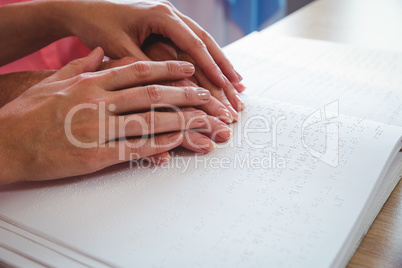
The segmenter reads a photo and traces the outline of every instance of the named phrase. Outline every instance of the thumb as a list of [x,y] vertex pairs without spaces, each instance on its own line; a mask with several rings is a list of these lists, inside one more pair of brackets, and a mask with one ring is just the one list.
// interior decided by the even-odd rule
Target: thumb
[[119,40],[119,47],[114,47],[112,51],[106,47],[105,50],[106,55],[112,58],[113,59],[121,59],[125,57],[132,57],[137,59],[141,61],[151,61],[151,59],[141,50],[140,46],[132,41],[132,39],[127,36],[122,36]]
[[69,63],[49,78],[50,81],[56,81],[65,80],[86,72],[93,72],[97,70],[100,65],[102,61],[104,56],[104,52],[102,48],[97,47],[89,54],[86,57],[74,60]]

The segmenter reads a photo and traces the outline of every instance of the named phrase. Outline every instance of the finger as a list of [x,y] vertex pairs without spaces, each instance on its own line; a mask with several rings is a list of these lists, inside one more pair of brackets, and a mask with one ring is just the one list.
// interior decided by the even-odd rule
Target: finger
[[245,91],[246,90],[246,86],[242,83],[241,82],[237,83],[234,83],[232,82],[233,87],[237,90],[238,93],[241,93]]
[[226,87],[222,88],[225,93],[225,95],[229,101],[236,111],[238,111],[238,112],[243,110],[246,108],[245,105],[241,99],[241,98],[238,93],[233,86],[227,79],[226,82]]
[[222,72],[209,53],[205,44],[193,31],[190,27],[183,22],[173,11],[167,12],[166,5],[162,12],[156,13],[155,16],[159,18],[158,20],[167,22],[160,24],[159,29],[155,29],[154,32],[165,36],[170,39],[182,50],[191,56],[213,83],[221,87],[225,86],[225,78]]
[[159,81],[165,81],[183,79],[192,76],[194,73],[195,68],[191,63],[180,61],[151,62],[140,61],[132,64],[99,72],[98,77],[99,84],[106,90],[116,90],[144,84],[155,83]]
[[[211,82],[199,68],[196,68],[195,75],[194,75],[199,85],[211,91],[212,95],[216,98],[220,100],[231,112],[233,118],[237,118],[237,114],[236,111],[242,111],[245,107],[245,106],[240,97],[230,82],[226,78],[226,87],[222,89],[211,83]],[[192,58],[187,55],[180,55],[183,59],[189,62],[192,62]],[[226,93],[222,95],[222,90]]]
[[[143,44],[142,48],[147,55],[153,60],[159,61],[168,60],[176,60],[181,59],[190,62],[194,65],[198,65],[196,63],[188,54],[184,53],[169,39],[160,35],[153,34],[146,39],[144,44]],[[244,91],[246,87],[242,83],[238,82],[232,82],[234,88],[240,93]],[[219,46],[215,44],[219,50]],[[212,39],[213,43],[216,42]]]
[[207,153],[212,151],[216,149],[216,144],[208,137],[202,134],[192,130],[190,130],[184,132],[184,137],[182,142],[181,145],[182,146],[187,149],[196,152],[203,153]]
[[165,134],[152,137],[148,139],[144,138],[135,138],[127,140],[122,140],[109,142],[105,147],[99,149],[99,161],[101,166],[105,167],[120,163],[155,155],[166,152],[174,148],[179,146],[182,142],[184,136],[179,132],[174,133]]
[[176,87],[156,85],[151,85],[149,86],[132,88],[124,90],[113,92],[112,102],[116,104],[116,108],[115,113],[118,114],[149,109],[150,108],[154,108],[168,106],[192,106],[203,105],[209,102],[211,95],[209,91],[205,89],[197,87]]
[[207,89],[211,92],[211,95],[221,102],[229,111],[234,121],[238,121],[238,114],[228,99],[223,89],[216,86],[203,74],[201,70],[197,70],[195,76],[199,83],[203,87]]
[[99,67],[98,67],[97,71],[101,71],[114,68],[123,66],[135,63],[136,62],[140,60],[133,57],[124,57],[124,58],[117,60],[113,60],[103,61]]
[[151,59],[140,49],[139,45],[134,43],[132,39],[127,34],[123,32],[118,32],[120,33],[115,33],[114,39],[119,40],[119,46],[115,46],[113,50],[109,50],[105,51],[105,54],[109,57],[116,60],[128,56],[133,57],[139,60],[144,61],[151,61]]
[[147,157],[144,159],[151,163],[158,165],[165,163],[170,161],[171,158],[169,152],[165,152],[161,153]]
[[[182,111],[178,110],[178,112],[150,112],[131,115],[119,116],[114,121],[115,125],[114,132],[109,130],[109,140],[122,138],[148,135],[162,133],[201,128],[206,124],[206,114],[200,110],[190,111]],[[111,125],[110,121],[108,125]]]
[[228,123],[232,123],[233,121],[233,117],[232,115],[226,107],[225,105],[224,105],[218,100],[214,97],[211,96],[210,101],[206,104],[198,106],[196,107],[201,110],[202,110],[208,114],[216,117],[223,122]]
[[160,82],[159,84],[168,86],[179,87],[198,87],[196,79],[193,77],[188,77],[190,78],[180,79],[182,80],[170,81]]
[[233,137],[233,133],[232,129],[227,126],[227,125],[215,117],[211,116],[207,116],[206,119],[207,120],[205,126],[194,130],[208,137],[212,140],[218,142],[225,142],[229,140]]
[[104,54],[102,48],[97,47],[86,57],[75,60],[72,61],[62,68],[57,72],[53,75],[48,78],[47,82],[50,82],[64,80],[71,78],[83,73],[96,71],[102,61]]
[[243,79],[241,76],[234,68],[212,36],[201,27],[194,21],[188,17],[184,15],[176,9],[175,12],[178,17],[183,20],[196,35],[203,41],[216,64],[217,64],[222,71],[225,76],[233,83],[240,83]]

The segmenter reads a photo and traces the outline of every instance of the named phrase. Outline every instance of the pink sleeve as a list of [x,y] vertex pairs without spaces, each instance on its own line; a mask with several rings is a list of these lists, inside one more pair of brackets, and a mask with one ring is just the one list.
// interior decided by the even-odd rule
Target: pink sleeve
[[[76,37],[68,37],[57,41],[34,53],[11,63],[0,67],[0,74],[31,70],[38,70],[49,69],[53,70],[58,69],[65,65],[72,60],[83,57],[89,54],[90,50]],[[0,6],[13,3],[24,2],[27,0],[0,0]]]

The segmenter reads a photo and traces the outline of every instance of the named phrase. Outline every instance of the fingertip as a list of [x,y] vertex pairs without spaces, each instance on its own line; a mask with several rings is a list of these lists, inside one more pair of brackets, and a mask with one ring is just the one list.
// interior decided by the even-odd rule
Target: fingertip
[[97,47],[89,53],[86,59],[88,63],[87,65],[84,65],[84,72],[91,72],[96,71],[102,62],[104,57],[104,52],[102,48],[101,47]]
[[224,122],[228,124],[232,123],[233,121],[233,117],[229,110],[223,107],[222,107],[218,109],[218,119],[219,119]]
[[238,93],[241,93],[245,91],[246,90],[246,86],[242,83],[233,83],[234,88],[236,89]]
[[101,47],[97,47],[89,53],[87,57],[91,58],[102,59],[104,58],[104,52],[102,48]]
[[210,152],[215,150],[216,148],[217,147],[215,142],[214,142],[210,139],[206,137],[200,137],[196,142],[196,144],[199,150],[206,153]]
[[243,111],[246,107],[242,100],[241,100],[240,96],[236,94],[236,96],[235,94],[232,100],[232,104],[235,104],[236,110],[238,112]]
[[239,84],[243,79],[243,78],[235,69],[234,71],[238,79],[239,80],[237,80]]
[[237,122],[239,117],[238,118],[238,114],[235,109],[231,106],[227,106],[227,108],[230,112],[232,116],[233,120],[233,122]]
[[222,129],[217,133],[216,138],[218,138],[218,141],[225,142],[233,138],[233,130],[227,127]]

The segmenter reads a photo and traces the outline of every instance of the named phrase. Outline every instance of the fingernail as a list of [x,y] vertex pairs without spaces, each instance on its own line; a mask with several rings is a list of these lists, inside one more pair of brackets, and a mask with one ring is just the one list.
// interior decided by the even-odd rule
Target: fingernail
[[233,107],[229,106],[227,107],[231,114],[233,119],[233,122],[238,121],[238,114],[234,109]]
[[211,100],[210,99],[211,95],[209,91],[205,89],[199,88],[197,90],[197,94],[200,100],[205,101]]
[[235,102],[237,106],[237,110],[240,111],[244,110],[246,107],[244,103],[242,101],[239,95],[235,95],[234,100],[235,98]]
[[239,82],[243,80],[243,77],[235,70],[236,75],[237,73],[238,80]]
[[183,137],[183,134],[180,132],[175,132],[177,133],[173,133],[168,136],[168,141],[171,143],[177,143],[181,141]]
[[225,122],[226,123],[232,123],[233,121],[233,117],[229,111],[225,108],[220,108],[218,109],[219,113],[219,119]]
[[168,155],[162,158],[161,158],[160,162],[162,163],[166,163],[170,161],[171,159],[171,157],[168,153]]
[[216,144],[211,140],[207,138],[199,138],[196,143],[198,147],[199,148],[207,152],[210,152],[216,149]]
[[229,140],[233,138],[233,132],[230,128],[226,128],[228,129],[225,129],[225,131],[221,131],[217,134],[217,138],[218,137],[224,140]]
[[242,92],[246,89],[246,86],[242,83],[235,83],[234,86],[235,87],[237,91],[241,93]]
[[193,74],[195,70],[195,68],[193,64],[186,62],[182,62],[181,64],[180,62],[180,67],[182,72],[185,74]]

